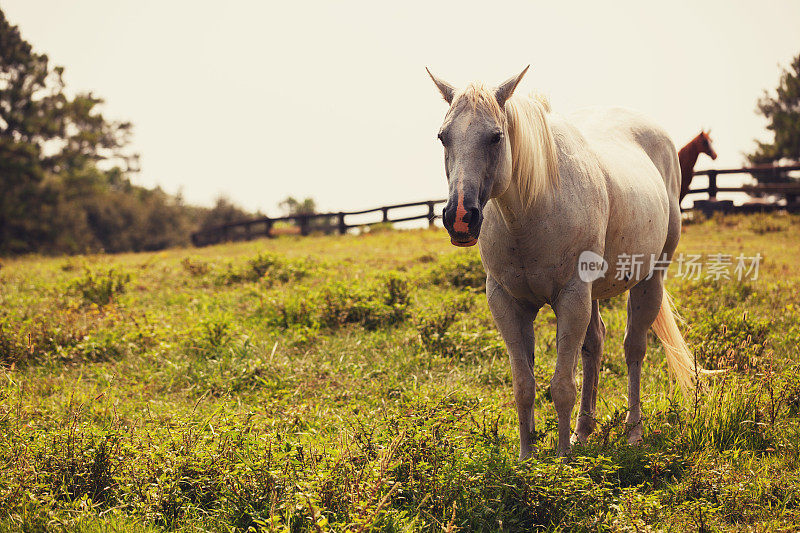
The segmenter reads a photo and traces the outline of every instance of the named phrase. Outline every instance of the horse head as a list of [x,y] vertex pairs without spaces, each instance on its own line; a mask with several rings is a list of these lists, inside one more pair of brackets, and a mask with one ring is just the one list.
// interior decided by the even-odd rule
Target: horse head
[[702,130],[700,134],[696,138],[699,153],[705,153],[713,160],[717,159],[717,154],[713,148],[709,129],[708,131]]
[[443,212],[443,224],[450,235],[452,244],[459,246],[471,246],[476,245],[483,219],[483,209],[489,199],[501,195],[510,185],[512,174],[512,153],[509,137],[508,121],[504,112],[505,105],[526,72],[527,66],[519,75],[512,77],[495,88],[487,89],[479,84],[471,84],[459,92],[450,84],[428,72],[444,99],[450,106],[437,136],[444,147],[445,167],[449,191],[448,200]]

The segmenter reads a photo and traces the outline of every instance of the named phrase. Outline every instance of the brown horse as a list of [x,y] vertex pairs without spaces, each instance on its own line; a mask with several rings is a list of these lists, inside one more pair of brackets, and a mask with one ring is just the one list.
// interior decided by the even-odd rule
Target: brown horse
[[679,201],[683,199],[687,193],[694,174],[694,167],[700,153],[706,153],[712,160],[716,159],[717,155],[712,146],[711,139],[709,135],[710,131],[702,131],[685,146],[679,150],[678,154],[681,171],[681,184]]

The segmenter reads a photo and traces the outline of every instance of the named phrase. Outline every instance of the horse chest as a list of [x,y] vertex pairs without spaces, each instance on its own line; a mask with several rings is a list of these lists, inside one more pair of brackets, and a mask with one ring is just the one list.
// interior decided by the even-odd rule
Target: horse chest
[[518,300],[540,305],[551,300],[564,280],[569,278],[569,262],[566,254],[556,258],[546,253],[546,247],[541,243],[535,243],[533,239],[521,239],[508,235],[485,240],[481,245],[481,256],[486,271],[509,295]]

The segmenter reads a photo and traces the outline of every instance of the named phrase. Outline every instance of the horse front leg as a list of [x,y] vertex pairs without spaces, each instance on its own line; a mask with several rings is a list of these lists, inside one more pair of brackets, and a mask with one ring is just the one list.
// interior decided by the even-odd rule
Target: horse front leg
[[520,461],[529,458],[535,451],[532,442],[532,434],[535,428],[534,418],[535,382],[533,369],[534,361],[534,338],[533,321],[539,308],[526,306],[511,297],[492,277],[488,275],[486,287],[488,304],[497,327],[506,344],[512,370],[513,388],[519,425],[520,453]]
[[563,288],[553,303],[553,307],[557,321],[557,357],[556,366],[551,382],[551,393],[558,419],[558,455],[564,457],[570,450],[570,422],[576,399],[575,373],[577,365],[577,358],[586,334],[592,311],[591,290],[589,285],[575,280],[573,283]]

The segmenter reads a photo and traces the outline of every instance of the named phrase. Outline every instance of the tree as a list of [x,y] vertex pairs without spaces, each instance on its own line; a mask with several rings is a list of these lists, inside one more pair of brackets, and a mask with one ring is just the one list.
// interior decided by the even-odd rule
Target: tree
[[771,163],[784,159],[795,161],[800,161],[800,54],[792,60],[789,70],[784,69],[778,86],[774,95],[766,92],[759,101],[757,107],[758,113],[764,116],[768,121],[767,129],[774,133],[774,141],[770,143],[764,143],[757,141],[757,150],[748,156],[752,163]]
[[152,250],[188,244],[190,232],[197,227],[204,215],[214,217],[220,212],[185,205],[180,197],[167,194],[159,188],[150,190],[133,184],[128,176],[135,168],[137,157],[127,150],[132,124],[108,120],[99,110],[103,101],[89,92],[70,97],[65,94],[62,67],[49,67],[47,55],[36,53],[0,9],[0,192],[0,254],[29,252],[70,253],[90,251],[127,251]]
[[44,170],[57,173],[83,167],[87,162],[110,161],[129,170],[137,157],[126,152],[131,126],[129,122],[108,121],[97,109],[104,101],[90,93],[81,93],[70,99],[64,92],[63,67],[50,68],[48,56],[34,52],[31,45],[21,37],[18,27],[11,25],[0,9],[0,119],[0,134],[6,141],[34,145],[38,150],[37,157]]
[[200,230],[206,230],[229,223],[240,222],[253,218],[254,215],[244,210],[224,196],[219,196],[216,201],[215,206],[211,209],[205,212],[201,219],[200,226]]
[[34,52],[31,45],[23,39],[18,28],[11,25],[0,9],[0,188],[2,192],[0,203],[0,253],[17,253],[37,250],[47,246],[57,220],[52,218],[60,213],[57,205],[65,185],[73,177],[84,175],[101,160],[128,171],[136,159],[126,151],[131,124],[109,121],[96,109],[103,101],[87,92],[71,98],[65,95],[61,67],[49,68],[47,55]]
[[316,214],[316,202],[311,198],[307,198],[301,201],[298,200],[291,196],[290,196],[279,203],[279,207],[284,211],[287,216],[306,214]]
[[[300,215],[313,215],[317,214],[316,201],[312,198],[308,197],[301,201],[290,196],[278,204],[287,216]],[[336,231],[337,227],[337,222],[335,217],[316,216],[307,220],[303,223],[300,219],[295,219],[295,225],[301,226],[307,232],[313,232],[332,233]]]
[[22,37],[18,28],[10,24],[0,8],[0,255],[33,252],[55,253],[110,252],[152,250],[188,244],[191,232],[200,226],[207,227],[254,217],[223,198],[213,209],[185,205],[181,197],[168,194],[159,188],[149,189],[132,184],[130,177],[138,158],[128,150],[131,123],[108,120],[100,111],[103,101],[91,93],[82,93],[70,98],[65,92],[62,67],[50,67],[47,56],[36,52]]
[[[774,134],[774,140],[768,144],[756,140],[757,147],[755,151],[747,156],[750,162],[754,164],[774,164],[782,161],[793,162],[800,162],[800,54],[791,61],[789,69],[783,69],[778,87],[773,95],[766,91],[757,104],[757,112],[768,120],[767,129]],[[763,171],[753,175],[760,182],[783,182],[792,181],[791,177],[786,173]]]

